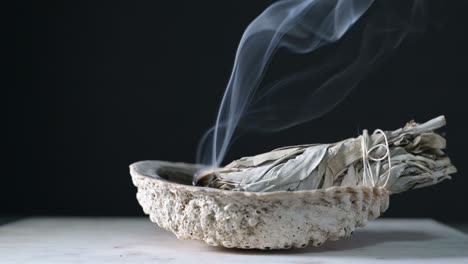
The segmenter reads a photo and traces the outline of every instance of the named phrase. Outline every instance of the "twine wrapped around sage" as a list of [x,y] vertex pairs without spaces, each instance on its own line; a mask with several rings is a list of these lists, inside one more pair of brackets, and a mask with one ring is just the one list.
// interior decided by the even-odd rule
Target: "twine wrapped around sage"
[[420,125],[412,120],[405,127],[392,131],[383,131],[378,129],[370,136],[365,129],[361,136],[344,140],[333,144],[318,144],[284,147],[262,154],[233,161],[225,167],[203,171],[195,177],[194,184],[227,190],[259,192],[310,190],[328,188],[334,186],[377,186],[386,188],[391,193],[399,193],[410,189],[423,187],[436,184],[446,179],[451,179],[449,175],[458,172],[443,150],[446,146],[446,139],[433,131],[446,125],[445,116],[440,116]]

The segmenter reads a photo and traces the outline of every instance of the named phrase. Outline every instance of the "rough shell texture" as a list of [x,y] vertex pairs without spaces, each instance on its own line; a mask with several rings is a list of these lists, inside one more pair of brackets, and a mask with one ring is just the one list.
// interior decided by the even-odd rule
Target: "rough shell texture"
[[375,219],[388,208],[389,194],[385,189],[364,187],[334,187],[322,190],[260,193],[225,191],[211,188],[190,186],[192,175],[199,168],[197,165],[156,161],[142,161],[131,165],[130,169],[134,185],[138,188],[137,198],[145,213],[150,215],[151,221],[172,232],[180,239],[193,239],[205,241],[208,245],[241,248],[276,249],[296,247],[304,247],[311,243],[315,246],[321,245],[328,239],[335,240],[350,235],[356,227],[362,227],[370,220]]

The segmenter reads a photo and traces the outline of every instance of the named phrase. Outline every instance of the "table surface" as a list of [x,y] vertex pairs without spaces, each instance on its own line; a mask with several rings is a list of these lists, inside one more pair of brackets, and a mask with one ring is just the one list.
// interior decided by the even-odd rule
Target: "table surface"
[[432,220],[383,219],[372,222],[364,228],[358,229],[353,236],[339,241],[329,241],[319,248],[310,247],[302,249],[268,251],[228,249],[209,246],[197,241],[180,241],[173,234],[158,227],[145,218],[38,218],[34,217],[8,223],[0,227],[0,263],[145,263],[258,263],[262,262],[267,263],[360,263],[468,263],[468,235]]

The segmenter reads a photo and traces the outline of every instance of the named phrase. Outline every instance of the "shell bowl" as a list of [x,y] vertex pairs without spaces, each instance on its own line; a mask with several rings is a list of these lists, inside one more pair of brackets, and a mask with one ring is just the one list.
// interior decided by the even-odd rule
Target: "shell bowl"
[[389,207],[389,193],[386,189],[360,186],[346,187],[334,187],[309,191],[275,192],[265,192],[261,193],[228,191],[204,187],[192,186],[192,176],[201,166],[192,164],[157,161],[142,161],[129,165],[133,183],[137,188],[137,199],[144,212],[149,215],[151,221],[172,232],[180,239],[191,239],[203,241],[210,245],[230,248],[259,249],[282,249],[306,247],[309,243],[320,247],[327,239],[334,240],[351,235],[355,228],[365,226],[368,221],[377,218]]

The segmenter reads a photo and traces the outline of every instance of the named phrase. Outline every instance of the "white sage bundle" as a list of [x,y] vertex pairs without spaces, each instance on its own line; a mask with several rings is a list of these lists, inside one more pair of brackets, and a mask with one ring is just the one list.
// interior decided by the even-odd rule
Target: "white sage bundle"
[[377,130],[370,136],[365,129],[361,136],[344,140],[333,144],[319,144],[285,147],[262,154],[250,157],[245,157],[234,161],[225,167],[201,172],[195,178],[194,184],[222,189],[236,191],[266,192],[277,191],[291,191],[321,189],[337,186],[356,186],[360,185],[386,188],[391,193],[399,193],[410,189],[423,187],[435,184],[447,179],[457,171],[443,150],[446,146],[446,140],[440,135],[433,131],[445,125],[445,119],[442,115],[423,124],[418,124],[413,121],[409,122],[405,127],[394,131],[387,131]]

